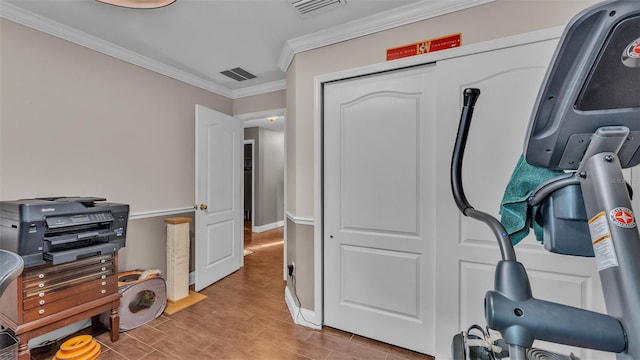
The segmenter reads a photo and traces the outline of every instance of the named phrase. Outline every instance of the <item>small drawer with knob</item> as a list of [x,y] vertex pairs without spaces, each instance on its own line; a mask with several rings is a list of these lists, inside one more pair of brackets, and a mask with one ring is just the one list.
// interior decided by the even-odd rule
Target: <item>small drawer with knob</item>
[[73,297],[80,293],[83,293],[92,289],[97,289],[99,293],[103,295],[110,294],[117,292],[117,275],[111,275],[103,277],[72,286],[58,289],[47,289],[43,291],[34,290],[26,293],[23,299],[23,309],[26,310],[41,306],[69,297]]
[[29,292],[40,289],[55,289],[73,285],[111,275],[115,273],[113,263],[108,263],[106,264],[97,264],[70,270],[54,274],[49,273],[40,278],[40,274],[33,276],[23,278],[23,289],[25,292]]
[[80,304],[86,303],[118,292],[117,283],[117,277],[114,275],[104,280],[98,280],[89,284],[89,283],[66,289],[49,297],[47,294],[42,297],[33,297],[33,299],[25,300],[24,305],[24,321],[29,322],[72,308]]
[[34,281],[68,277],[80,274],[87,271],[89,269],[112,264],[113,260],[113,256],[110,254],[108,255],[100,255],[57,265],[44,265],[26,269],[23,273],[23,278],[26,284]]

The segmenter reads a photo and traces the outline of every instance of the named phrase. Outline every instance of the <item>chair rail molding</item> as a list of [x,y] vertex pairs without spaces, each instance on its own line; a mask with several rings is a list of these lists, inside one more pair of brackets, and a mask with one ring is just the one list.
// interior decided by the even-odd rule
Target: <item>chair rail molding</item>
[[313,226],[315,225],[315,221],[313,218],[309,218],[297,217],[289,212],[285,210],[285,216],[291,221],[297,225],[304,225]]

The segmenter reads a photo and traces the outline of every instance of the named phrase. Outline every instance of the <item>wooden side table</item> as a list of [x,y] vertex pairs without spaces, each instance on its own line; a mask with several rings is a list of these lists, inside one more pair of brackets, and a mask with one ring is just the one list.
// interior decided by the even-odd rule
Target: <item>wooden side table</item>
[[19,339],[18,360],[30,360],[30,353],[28,343],[30,339],[90,317],[95,328],[100,322],[98,318],[101,313],[110,312],[109,323],[111,342],[119,340],[119,308],[121,295],[118,291],[117,278],[117,267],[118,255],[114,254],[100,255],[58,265],[46,265],[25,269],[22,275],[11,283],[0,300],[0,323],[12,330]]

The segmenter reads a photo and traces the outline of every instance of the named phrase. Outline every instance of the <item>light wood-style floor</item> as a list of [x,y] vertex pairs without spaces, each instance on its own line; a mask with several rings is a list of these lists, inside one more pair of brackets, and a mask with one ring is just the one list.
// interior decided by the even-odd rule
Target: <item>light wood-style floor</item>
[[[119,342],[111,343],[106,332],[95,336],[102,345],[102,352],[98,360],[162,360],[166,359],[183,360],[230,359],[298,359],[336,360],[349,359],[384,359],[388,360],[411,359],[434,359],[430,357],[327,327],[318,331],[294,324],[284,301],[283,260],[283,230],[280,228],[261,233],[245,232],[245,249],[254,251],[245,257],[245,267],[202,291],[209,298],[170,316],[165,314],[150,323],[121,334]],[[65,338],[47,349],[32,350],[32,360],[51,359]],[[80,332],[90,332],[89,328]]]

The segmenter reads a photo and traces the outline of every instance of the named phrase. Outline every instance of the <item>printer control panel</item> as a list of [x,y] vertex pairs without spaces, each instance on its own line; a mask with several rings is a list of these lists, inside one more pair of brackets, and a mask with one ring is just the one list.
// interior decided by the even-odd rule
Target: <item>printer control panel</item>
[[49,217],[46,218],[47,226],[51,228],[61,227],[73,225],[79,225],[97,223],[105,221],[113,221],[114,219],[113,215],[109,212],[100,212],[98,213],[83,214],[73,215],[69,215]]

